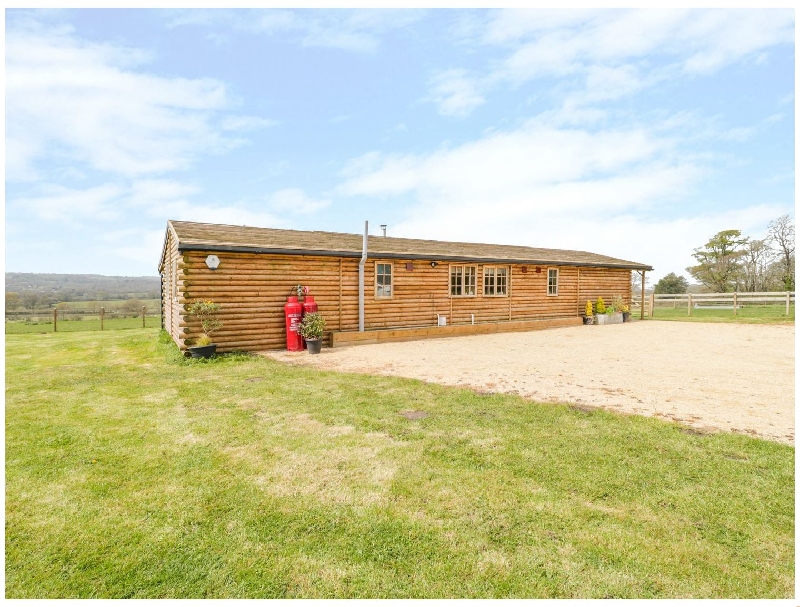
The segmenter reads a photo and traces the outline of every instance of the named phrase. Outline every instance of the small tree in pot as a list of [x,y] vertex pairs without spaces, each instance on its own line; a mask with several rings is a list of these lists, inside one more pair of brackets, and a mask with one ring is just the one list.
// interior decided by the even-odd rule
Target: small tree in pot
[[587,300],[585,308],[585,313],[583,319],[584,325],[589,325],[593,324],[593,319],[594,321],[592,302]]
[[309,354],[319,354],[321,349],[322,338],[325,324],[324,320],[320,314],[316,312],[312,312],[305,315],[299,327],[299,333],[305,339]]
[[216,344],[212,342],[211,334],[222,327],[224,324],[215,317],[221,306],[211,300],[197,300],[189,305],[188,309],[189,314],[198,318],[200,322],[203,332],[197,339],[194,345],[188,348],[193,358],[208,358],[214,355],[216,351]]

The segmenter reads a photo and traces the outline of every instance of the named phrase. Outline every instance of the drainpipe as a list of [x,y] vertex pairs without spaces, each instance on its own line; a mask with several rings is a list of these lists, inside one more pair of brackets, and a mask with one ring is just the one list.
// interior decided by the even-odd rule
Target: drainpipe
[[368,228],[368,221],[365,222],[362,250],[362,256],[359,263],[358,287],[359,291],[358,302],[359,324],[359,332],[364,332],[364,269],[367,258]]

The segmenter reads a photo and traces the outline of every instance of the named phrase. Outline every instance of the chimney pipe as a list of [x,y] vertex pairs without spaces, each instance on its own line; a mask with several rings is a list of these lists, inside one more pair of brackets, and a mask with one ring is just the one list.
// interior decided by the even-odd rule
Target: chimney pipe
[[386,237],[386,234],[387,224],[381,224],[380,227],[383,233],[383,237]]

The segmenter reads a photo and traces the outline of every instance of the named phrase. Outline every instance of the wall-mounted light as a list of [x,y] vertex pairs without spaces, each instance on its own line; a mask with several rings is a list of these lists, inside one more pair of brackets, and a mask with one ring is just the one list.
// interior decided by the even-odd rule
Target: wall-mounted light
[[431,261],[430,264],[431,267],[434,268],[438,265],[438,262],[434,261]]
[[521,273],[526,274],[528,270],[527,266],[522,266],[521,269]]
[[405,267],[407,271],[413,271],[414,267],[413,262],[407,262]]
[[218,268],[220,264],[219,258],[215,255],[210,255],[205,259],[206,264],[209,269],[214,270]]
[[541,267],[538,267],[537,265],[536,270],[536,274],[541,273]]

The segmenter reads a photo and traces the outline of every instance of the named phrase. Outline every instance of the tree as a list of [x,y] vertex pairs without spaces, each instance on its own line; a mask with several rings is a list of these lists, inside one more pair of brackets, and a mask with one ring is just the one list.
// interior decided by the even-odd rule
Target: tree
[[121,312],[125,315],[135,317],[140,316],[142,308],[145,304],[141,300],[135,299],[124,301],[120,308]]
[[10,292],[6,291],[5,308],[7,310],[12,310],[18,308],[21,304],[21,299],[18,293],[14,292]]
[[742,277],[741,289],[748,292],[758,292],[769,291],[773,280],[774,270],[772,269],[775,253],[766,239],[761,240],[753,239],[745,244],[741,261]]
[[768,235],[767,239],[777,250],[780,260],[776,269],[778,269],[784,290],[790,291],[794,290],[795,280],[795,233],[794,224],[789,215],[784,215],[768,223]]
[[670,273],[666,275],[656,283],[654,292],[657,294],[682,294],[687,292],[688,282],[683,276],[678,276],[674,273]]
[[738,288],[743,278],[740,260],[744,253],[742,249],[748,242],[748,238],[741,235],[741,230],[724,230],[714,235],[703,247],[697,247],[692,255],[699,263],[686,269],[694,278],[715,292],[727,292]]

